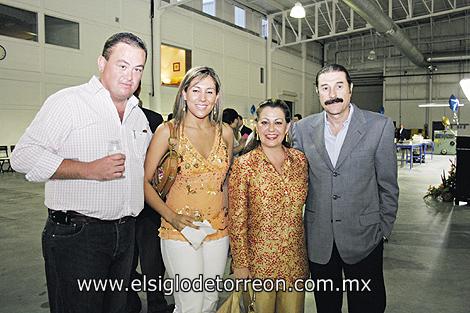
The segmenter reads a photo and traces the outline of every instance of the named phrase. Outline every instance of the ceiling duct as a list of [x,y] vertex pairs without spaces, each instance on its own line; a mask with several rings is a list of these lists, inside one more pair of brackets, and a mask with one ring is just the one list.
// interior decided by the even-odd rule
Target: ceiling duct
[[394,23],[392,19],[388,16],[376,5],[374,1],[366,0],[343,0],[343,2],[353,9],[358,14],[368,23],[380,33],[386,36],[395,46],[398,49],[416,65],[422,67],[430,68],[431,64],[427,61],[423,55],[400,28]]
[[458,62],[463,61],[470,60],[470,55],[456,55],[452,56],[435,56],[429,57],[428,56],[427,61],[432,62]]

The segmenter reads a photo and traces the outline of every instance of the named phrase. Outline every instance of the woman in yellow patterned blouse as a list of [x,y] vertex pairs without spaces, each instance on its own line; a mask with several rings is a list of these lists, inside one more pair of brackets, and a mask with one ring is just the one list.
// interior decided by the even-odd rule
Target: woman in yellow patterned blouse
[[[221,123],[220,92],[220,81],[213,69],[206,67],[197,67],[188,71],[180,85],[173,109],[175,126],[178,131],[178,143],[177,150],[181,158],[178,167],[178,173],[164,203],[150,184],[157,165],[167,150],[170,131],[168,124],[163,124],[156,130],[148,150],[145,165],[145,179],[144,186],[146,202],[162,216],[162,225],[159,231],[163,260],[170,277],[174,279],[178,275],[180,279],[195,279],[201,275],[205,279],[213,279],[217,276],[222,277],[226,263],[229,243],[224,204],[224,192],[222,187],[229,167],[233,141],[233,130]],[[217,292],[181,292],[174,292],[175,304],[175,313],[190,313],[215,312],[218,299]],[[186,226],[198,228],[192,223],[197,220],[207,220],[216,232],[206,237],[202,245],[196,248],[190,244],[181,232]]]
[[[308,275],[308,267],[302,218],[302,210],[307,194],[307,162],[303,153],[288,147],[285,137],[288,131],[290,116],[289,107],[282,100],[266,100],[260,104],[257,111],[256,138],[247,145],[247,153],[235,159],[229,181],[229,230],[233,261],[233,269],[236,278],[283,279],[288,287],[292,287],[297,279],[305,279]],[[302,313],[304,308],[304,292],[272,291],[274,292],[256,292],[255,311],[265,313]]]

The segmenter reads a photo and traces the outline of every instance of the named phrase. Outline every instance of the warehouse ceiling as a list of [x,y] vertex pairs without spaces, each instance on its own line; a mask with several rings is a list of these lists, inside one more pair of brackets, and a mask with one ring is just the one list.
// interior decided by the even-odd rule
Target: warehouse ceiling
[[[300,19],[301,27],[301,34],[305,37],[319,40],[342,36],[350,36],[356,33],[361,33],[370,28],[365,19],[356,13],[354,13],[352,8],[344,0],[300,0],[306,10],[306,18]],[[434,19],[452,19],[464,15],[470,14],[470,0],[369,0],[375,3],[384,14],[390,17],[398,26],[403,27],[420,23],[429,23]],[[268,15],[273,14],[276,21],[279,25],[282,24],[282,11],[284,11],[285,20],[284,22],[290,29],[290,24],[296,32],[299,20],[294,18],[289,17],[289,11],[297,0],[236,0],[240,3]],[[355,2],[367,2],[363,0],[358,0]]]
[[[240,3],[271,16],[273,20],[271,27],[273,40],[278,48],[292,46],[305,42],[319,42],[326,45],[340,42],[344,47],[344,42],[348,42],[349,50],[369,46],[393,46],[399,50],[419,67],[430,67],[428,60],[429,54],[438,53],[468,54],[470,46],[470,0],[325,0],[321,1],[309,0],[300,0],[306,11],[306,17],[301,19],[289,17],[289,12],[296,0],[236,0]],[[441,48],[438,42],[445,42]],[[424,42],[428,42],[428,46],[423,46]]]

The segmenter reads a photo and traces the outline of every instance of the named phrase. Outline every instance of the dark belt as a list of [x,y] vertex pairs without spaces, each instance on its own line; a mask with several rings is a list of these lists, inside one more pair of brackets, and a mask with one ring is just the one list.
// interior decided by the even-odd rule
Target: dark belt
[[60,224],[69,225],[75,223],[101,224],[112,224],[114,223],[119,224],[123,224],[135,217],[130,216],[126,216],[119,219],[109,220],[104,220],[84,215],[80,213],[73,211],[60,211],[48,209],[48,214],[50,219],[54,222]]

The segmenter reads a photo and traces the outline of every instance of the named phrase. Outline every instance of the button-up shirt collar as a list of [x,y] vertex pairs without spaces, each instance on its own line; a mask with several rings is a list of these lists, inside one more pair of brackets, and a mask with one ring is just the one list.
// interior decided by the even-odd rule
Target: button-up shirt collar
[[334,168],[335,167],[343,144],[350,124],[351,119],[354,109],[353,105],[349,104],[349,113],[347,119],[343,122],[343,126],[336,136],[331,132],[330,128],[330,124],[325,110],[323,113],[324,115],[324,134],[325,146],[332,164]]

